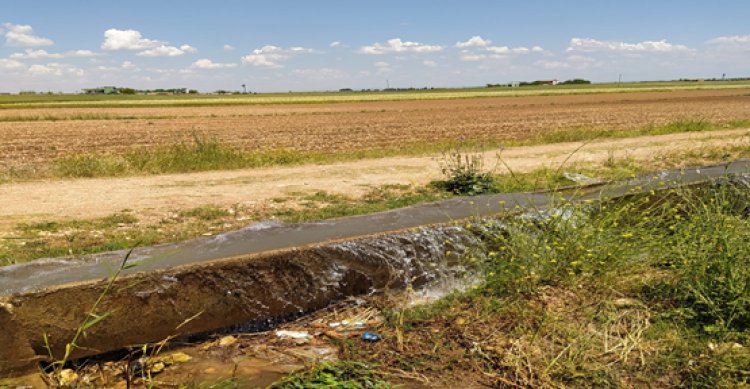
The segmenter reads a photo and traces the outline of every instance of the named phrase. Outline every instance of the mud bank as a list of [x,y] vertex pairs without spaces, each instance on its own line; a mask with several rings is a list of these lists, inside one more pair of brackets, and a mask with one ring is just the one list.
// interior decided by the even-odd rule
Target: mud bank
[[[131,259],[139,263],[116,280],[114,292],[106,298],[98,313],[111,313],[105,320],[87,330],[85,338],[79,342],[75,357],[97,354],[140,343],[157,341],[172,335],[187,335],[250,323],[261,325],[325,306],[342,298],[412,285],[417,287],[465,270],[462,261],[463,254],[482,243],[480,239],[464,227],[460,221],[474,217],[491,217],[506,212],[547,209],[549,193],[519,193],[456,199],[370,215],[294,225],[260,223],[238,231],[210,238],[136,250]],[[42,260],[0,269],[0,352],[0,375],[18,373],[48,356],[44,339],[46,333],[53,355],[60,356],[125,253],[117,252],[78,258]],[[622,182],[565,193],[565,197],[577,200],[616,198],[640,192],[701,183],[723,175],[750,172],[750,161],[739,161],[726,165],[661,172]]]

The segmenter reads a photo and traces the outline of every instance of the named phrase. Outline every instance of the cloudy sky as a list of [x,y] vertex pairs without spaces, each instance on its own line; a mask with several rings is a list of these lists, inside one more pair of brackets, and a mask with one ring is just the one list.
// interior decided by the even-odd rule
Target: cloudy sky
[[471,86],[520,80],[582,77],[596,81],[631,80],[650,80],[701,77],[738,77],[750,75],[750,1],[635,0],[607,1],[558,0],[500,1],[403,0],[261,1],[134,0],[120,1],[49,0],[23,1],[0,0],[0,93],[26,90],[74,92],[82,88],[104,85],[156,88],[188,87],[206,91],[247,88],[254,91],[321,90],[347,88],[419,87],[426,86]]

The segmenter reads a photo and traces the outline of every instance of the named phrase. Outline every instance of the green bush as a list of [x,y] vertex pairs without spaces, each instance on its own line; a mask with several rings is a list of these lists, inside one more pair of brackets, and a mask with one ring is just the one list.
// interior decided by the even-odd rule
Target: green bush
[[474,154],[466,153],[456,147],[443,153],[440,169],[446,179],[433,183],[438,188],[459,195],[477,195],[496,192],[496,185],[491,171],[485,170],[483,158],[482,154]]
[[639,200],[605,204],[581,203],[564,203],[553,206],[548,210],[531,211],[507,223],[488,227],[491,231],[489,241],[492,248],[489,253],[487,287],[493,293],[503,295],[530,292],[540,285],[552,285],[565,284],[580,277],[605,276],[623,268],[630,268],[637,265],[644,248],[653,243],[644,241],[644,236],[652,237],[654,232],[648,229],[649,219],[633,217],[632,212],[644,212],[640,209],[647,200],[643,198]]
[[672,276],[651,298],[660,300],[684,318],[695,323],[705,332],[750,331],[750,244],[750,219],[750,185],[724,180],[709,188],[688,188],[669,191],[662,195],[650,194],[640,195],[615,202],[595,204],[561,204],[548,211],[531,212],[495,227],[490,234],[493,250],[489,253],[487,287],[491,292],[501,294],[529,292],[541,284],[560,284],[590,276],[617,276],[619,270],[652,267],[669,269]]
[[664,256],[675,269],[679,277],[673,293],[681,305],[693,313],[697,322],[707,330],[720,332],[735,330],[742,331],[750,329],[750,245],[750,222],[747,217],[750,200],[747,187],[725,182],[714,187],[707,197],[704,190],[686,194],[683,207],[676,207],[673,216],[676,221],[667,227],[674,232],[664,244]]

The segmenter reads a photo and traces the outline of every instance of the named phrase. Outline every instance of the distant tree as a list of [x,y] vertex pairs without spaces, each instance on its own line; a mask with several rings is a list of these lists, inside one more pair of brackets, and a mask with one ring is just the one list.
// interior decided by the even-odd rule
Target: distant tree
[[572,79],[564,81],[559,84],[563,85],[576,85],[587,84],[591,84],[591,81],[579,78],[575,78],[577,79]]
[[132,95],[136,94],[137,91],[135,89],[131,88],[118,88],[119,92],[119,93],[127,95]]
[[191,89],[187,92],[190,94],[198,94],[198,91],[194,89]]

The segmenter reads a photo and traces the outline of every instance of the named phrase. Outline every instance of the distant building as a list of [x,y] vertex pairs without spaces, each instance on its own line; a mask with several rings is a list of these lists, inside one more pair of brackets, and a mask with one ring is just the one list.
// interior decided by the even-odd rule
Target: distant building
[[113,86],[104,86],[102,87],[83,89],[84,94],[93,95],[104,95],[119,94],[120,92],[118,88]]
[[533,82],[533,84],[538,85],[557,85],[559,84],[559,80],[557,79],[553,79],[551,80],[538,80]]

